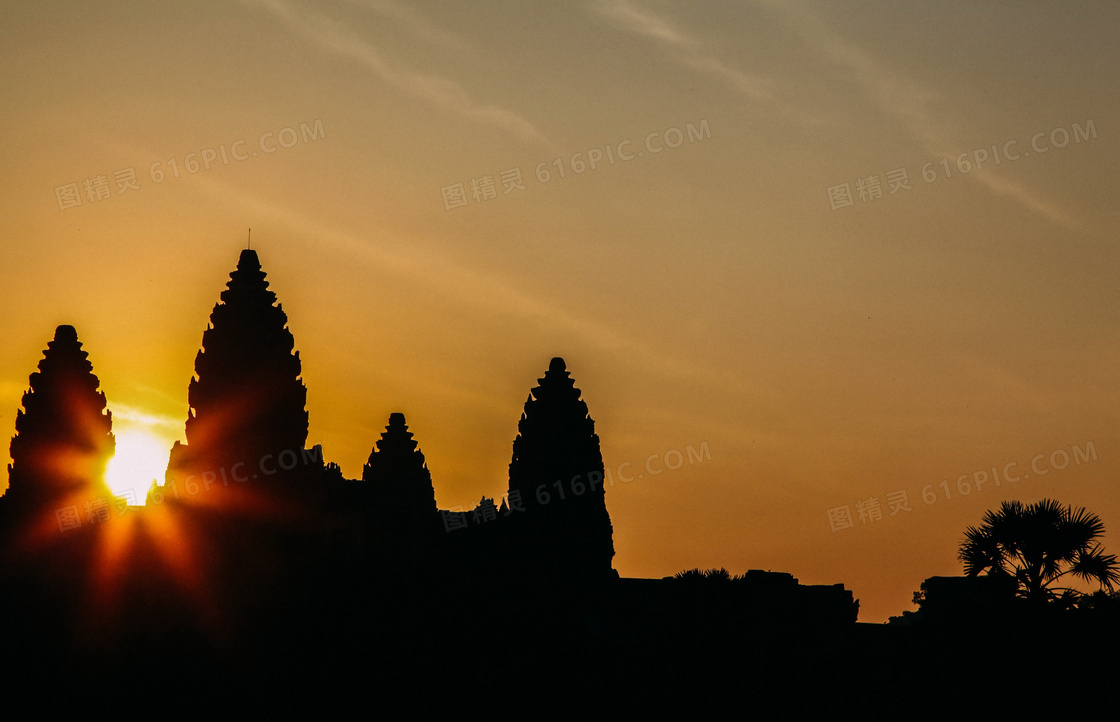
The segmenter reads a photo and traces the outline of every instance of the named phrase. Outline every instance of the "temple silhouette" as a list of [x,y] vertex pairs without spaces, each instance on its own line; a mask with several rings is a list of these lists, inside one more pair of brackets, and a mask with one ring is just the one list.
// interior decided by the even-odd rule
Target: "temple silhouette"
[[253,465],[247,473],[258,473],[256,461],[266,456],[302,452],[308,433],[308,415],[305,409],[307,391],[300,377],[301,363],[281,305],[269,289],[255,251],[246,249],[213,311],[195,362],[196,377],[191,380],[188,391],[190,410],[185,426],[186,444],[177,443],[171,452],[167,481],[176,481],[217,469],[232,470],[238,463]]
[[[114,664],[151,669],[144,693],[154,702],[211,708],[226,695],[254,708],[283,711],[315,699],[318,709],[355,702],[372,688],[415,709],[480,700],[480,689],[495,692],[484,705],[505,711],[550,711],[563,702],[634,712],[713,699],[745,702],[750,710],[796,714],[833,708],[828,701],[871,679],[902,686],[877,709],[894,712],[896,699],[914,699],[915,678],[937,683],[954,678],[943,670],[956,654],[942,623],[965,597],[989,625],[1007,606],[995,587],[931,580],[923,616],[936,622],[899,625],[889,634],[857,624],[858,602],[842,584],[804,585],[788,573],[751,570],[741,576],[697,569],[661,579],[621,579],[611,565],[615,553],[599,439],[587,405],[563,358],[553,357],[524,404],[500,503],[484,495],[471,510],[440,509],[420,441],[402,413],[391,413],[359,476],[348,480],[319,446],[306,448],[309,421],[299,351],[255,250],[244,250],[209,319],[189,384],[184,443],[174,443],[163,483],[153,485],[142,508],[128,507],[108,493],[102,475],[114,448],[112,417],[75,328],[58,326],[17,413],[8,491],[0,500],[0,628],[12,661],[7,683],[46,697],[61,683],[81,700],[112,686]],[[954,704],[976,704],[983,694],[971,687],[950,698]],[[1024,651],[1017,647],[994,654],[1004,664]],[[913,671],[900,668],[897,659],[919,660]],[[211,696],[191,697],[201,683]]]
[[10,445],[9,488],[3,498],[10,508],[22,510],[62,505],[74,499],[106,494],[103,479],[107,463],[114,453],[115,443],[111,429],[112,419],[91,364],[72,325],[58,326],[35,373],[30,375],[30,390],[23,395],[23,408],[16,413],[16,434]]
[[472,574],[499,578],[509,570],[556,585],[593,583],[614,578],[612,529],[605,503],[604,466],[592,418],[562,358],[554,358],[526,402],[509,467],[508,487],[499,506],[484,496],[473,510],[438,510],[431,473],[402,413],[391,414],[385,432],[376,440],[359,479],[345,479],[336,465],[325,462],[321,447],[306,448],[308,417],[300,361],[282,306],[269,288],[256,251],[246,248],[212,312],[189,386],[185,444],[177,442],[171,451],[165,482],[148,494],[150,504],[158,493],[171,506],[239,507],[264,503],[297,506],[300,518],[320,514],[319,528],[338,546],[344,538],[348,555],[378,569],[474,570]]

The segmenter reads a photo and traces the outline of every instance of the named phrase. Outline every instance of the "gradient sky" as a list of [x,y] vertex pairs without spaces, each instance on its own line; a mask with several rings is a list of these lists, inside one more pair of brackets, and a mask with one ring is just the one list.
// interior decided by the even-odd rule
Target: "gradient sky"
[[[522,404],[553,356],[564,356],[596,422],[606,464],[617,476],[607,495],[620,574],[655,578],[696,566],[789,571],[805,583],[844,583],[861,601],[861,621],[881,621],[906,609],[924,577],[961,573],[955,552],[965,529],[1005,499],[1055,498],[1099,513],[1110,531],[1105,549],[1120,553],[1118,214],[1120,6],[1105,3],[669,2],[602,0],[558,4],[261,0],[237,3],[3,3],[0,24],[0,319],[0,427],[13,434],[15,411],[56,325],[75,325],[107,395],[117,433],[146,428],[168,443],[182,436],[193,361],[210,314],[252,227],[253,244],[290,320],[308,389],[310,439],[354,478],[393,411],[403,411],[429,462],[440,507],[473,506],[482,495],[501,497]],[[959,494],[956,479],[1010,463],[1019,480]],[[828,511],[848,505],[854,526],[833,532]],[[887,495],[905,490],[912,511],[889,514]],[[878,499],[883,517],[859,519],[856,503]],[[461,182],[468,203],[455,207],[444,190]],[[516,168],[523,187],[504,190],[502,173]],[[900,168],[911,187],[891,189],[887,176]],[[471,195],[488,175],[495,197]],[[603,158],[580,174],[592,148]],[[97,199],[99,175],[110,197]]]

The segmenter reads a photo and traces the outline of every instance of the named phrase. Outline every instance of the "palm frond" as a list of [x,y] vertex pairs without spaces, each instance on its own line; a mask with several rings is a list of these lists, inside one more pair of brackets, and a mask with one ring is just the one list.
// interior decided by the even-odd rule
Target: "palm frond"
[[1059,534],[1059,544],[1065,548],[1061,550],[1070,561],[1080,552],[1104,534],[1104,524],[1098,516],[1087,511],[1083,508],[1069,509]]
[[1074,575],[1090,583],[1095,582],[1111,592],[1116,586],[1120,586],[1120,566],[1115,555],[1104,553],[1102,547],[1098,544],[1091,549],[1082,551],[1077,557],[1070,570]]
[[986,511],[980,527],[968,526],[957,553],[967,576],[975,576],[986,571],[988,575],[1013,578],[1018,587],[1018,596],[1048,601],[1070,606],[1081,592],[1055,586],[1055,581],[1069,573],[1087,582],[1095,582],[1111,592],[1120,586],[1120,563],[1114,555],[1105,554],[1098,541],[1105,532],[1101,518],[1081,507],[1066,506],[1054,499],[1045,498],[1028,506],[1016,500],[1002,502],[1000,508]]

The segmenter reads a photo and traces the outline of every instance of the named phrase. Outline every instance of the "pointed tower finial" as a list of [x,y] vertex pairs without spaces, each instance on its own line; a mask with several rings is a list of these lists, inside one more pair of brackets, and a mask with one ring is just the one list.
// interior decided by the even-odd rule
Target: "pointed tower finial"
[[247,250],[251,250],[251,228],[248,229]]

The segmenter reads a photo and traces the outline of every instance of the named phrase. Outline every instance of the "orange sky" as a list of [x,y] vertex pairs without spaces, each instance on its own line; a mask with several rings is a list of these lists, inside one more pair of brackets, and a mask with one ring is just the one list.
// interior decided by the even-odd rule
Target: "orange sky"
[[[540,7],[519,3],[261,1],[234,3],[6,3],[0,28],[0,309],[0,423],[11,435],[21,395],[57,324],[74,324],[106,392],[118,432],[137,428],[181,439],[193,361],[210,313],[252,226],[254,246],[287,314],[303,364],[313,442],[354,478],[392,411],[403,411],[429,462],[440,507],[466,506],[503,492],[521,404],[554,355],[563,355],[597,423],[607,467],[635,477],[606,490],[621,575],[658,577],[696,566],[790,571],[804,583],[845,583],[861,601],[861,621],[881,621],[906,609],[922,578],[961,571],[954,554],[964,529],[1004,499],[1056,498],[1097,512],[1111,531],[1106,549],[1120,548],[1117,236],[1120,8],[1092,2],[988,9],[959,1],[912,7],[774,1],[715,5],[604,0]],[[956,479],[1010,463],[1021,480],[959,494]],[[828,511],[848,505],[854,527],[832,532]],[[887,496],[905,490],[911,511],[889,515]],[[858,518],[856,502],[879,501],[882,519]]]

